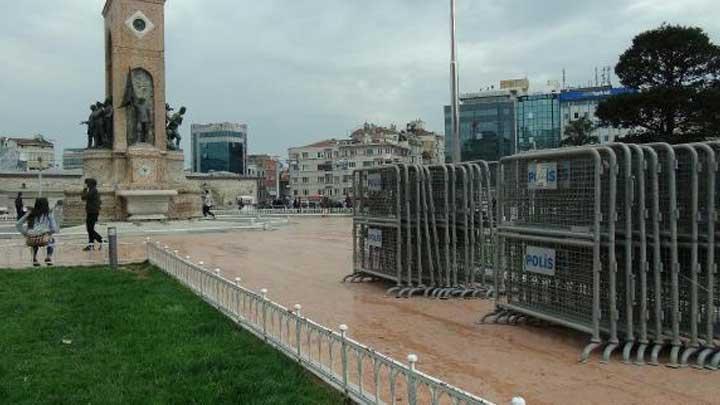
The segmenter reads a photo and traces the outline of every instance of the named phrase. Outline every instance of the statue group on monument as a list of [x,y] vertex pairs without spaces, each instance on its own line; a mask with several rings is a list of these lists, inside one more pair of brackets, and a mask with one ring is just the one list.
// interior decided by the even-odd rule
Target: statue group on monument
[[[152,143],[153,119],[153,106],[143,97],[138,95],[132,80],[132,72],[129,72],[125,94],[119,108],[125,108],[129,117],[128,124],[128,144],[147,143]],[[112,149],[114,141],[114,124],[113,117],[114,113],[112,97],[109,97],[104,103],[98,102],[90,106],[91,113],[87,121],[83,121],[80,125],[87,125],[88,149]],[[186,107],[181,107],[177,112],[173,113],[174,109],[166,103],[165,114],[165,130],[167,149],[173,151],[180,150],[180,143],[182,139],[179,130],[183,122],[184,116],[187,111]]]
[[88,120],[80,123],[82,125],[87,125],[88,149],[95,148],[112,148],[114,138],[113,119],[114,112],[112,104],[112,98],[108,98],[104,103],[98,101],[90,106],[91,113]]

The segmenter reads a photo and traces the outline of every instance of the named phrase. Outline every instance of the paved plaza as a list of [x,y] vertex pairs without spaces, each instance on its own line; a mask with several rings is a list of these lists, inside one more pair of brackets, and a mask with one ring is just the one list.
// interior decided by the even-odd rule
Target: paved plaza
[[321,323],[335,328],[342,323],[349,325],[350,336],[398,359],[404,359],[408,353],[416,353],[420,357],[419,369],[500,404],[515,395],[521,395],[531,404],[578,403],[589,404],[624,403],[648,404],[665,403],[701,404],[717,403],[716,377],[712,372],[692,369],[680,371],[662,367],[624,365],[619,358],[602,365],[595,356],[589,364],[578,364],[577,359],[587,340],[567,330],[554,327],[487,325],[475,324],[482,315],[492,310],[492,301],[470,300],[442,301],[422,298],[398,299],[385,296],[385,287],[381,284],[342,284],[341,280],[352,268],[352,218],[317,218],[313,219],[291,219],[290,225],[266,232],[238,232],[200,235],[188,234],[161,236],[156,239],[209,266],[221,268],[226,277],[241,277],[245,285],[256,290],[267,288],[271,299],[289,307],[301,303],[304,315]]

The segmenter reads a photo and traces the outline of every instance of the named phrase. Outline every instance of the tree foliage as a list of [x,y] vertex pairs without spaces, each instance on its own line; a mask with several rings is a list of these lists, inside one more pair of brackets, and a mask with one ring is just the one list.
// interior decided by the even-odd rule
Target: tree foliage
[[624,86],[635,88],[638,92],[610,97],[599,105],[597,112],[603,126],[633,129],[633,134],[626,141],[650,141],[687,142],[714,136],[720,127],[717,108],[720,98],[720,47],[712,43],[702,28],[678,26],[664,24],[658,28],[642,33],[635,37],[631,47],[622,54],[615,71]]
[[579,146],[599,143],[599,140],[597,136],[592,135],[594,128],[594,124],[588,118],[583,117],[569,123],[565,130],[565,137],[561,142],[560,146],[564,147],[569,146]]

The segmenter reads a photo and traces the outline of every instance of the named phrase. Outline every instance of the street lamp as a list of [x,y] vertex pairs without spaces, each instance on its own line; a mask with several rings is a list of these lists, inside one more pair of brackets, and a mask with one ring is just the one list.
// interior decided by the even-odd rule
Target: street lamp
[[38,197],[42,197],[43,189],[42,179],[43,165],[42,167],[43,160],[42,156],[39,156],[37,160],[38,162],[38,178],[39,184]]
[[451,129],[452,144],[453,148],[451,154],[453,163],[459,163],[461,160],[461,152],[459,124],[459,84],[457,64],[456,22],[456,0],[450,0],[451,12],[451,62],[450,66],[451,74]]

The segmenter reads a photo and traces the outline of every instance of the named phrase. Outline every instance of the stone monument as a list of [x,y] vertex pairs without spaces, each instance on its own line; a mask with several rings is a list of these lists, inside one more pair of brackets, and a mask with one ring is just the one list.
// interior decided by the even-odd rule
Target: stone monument
[[[181,219],[199,216],[201,208],[200,190],[186,182],[184,174],[184,156],[180,149],[178,128],[182,121],[182,114],[169,117],[169,107],[166,103],[165,92],[164,16],[165,0],[107,0],[102,13],[105,20],[105,56],[106,78],[105,83],[106,103],[96,103],[88,121],[88,148],[84,154],[84,177],[98,180],[102,203],[101,220],[135,221],[150,220]],[[77,223],[83,216],[83,204],[80,200],[81,188],[66,190],[65,218]]]

